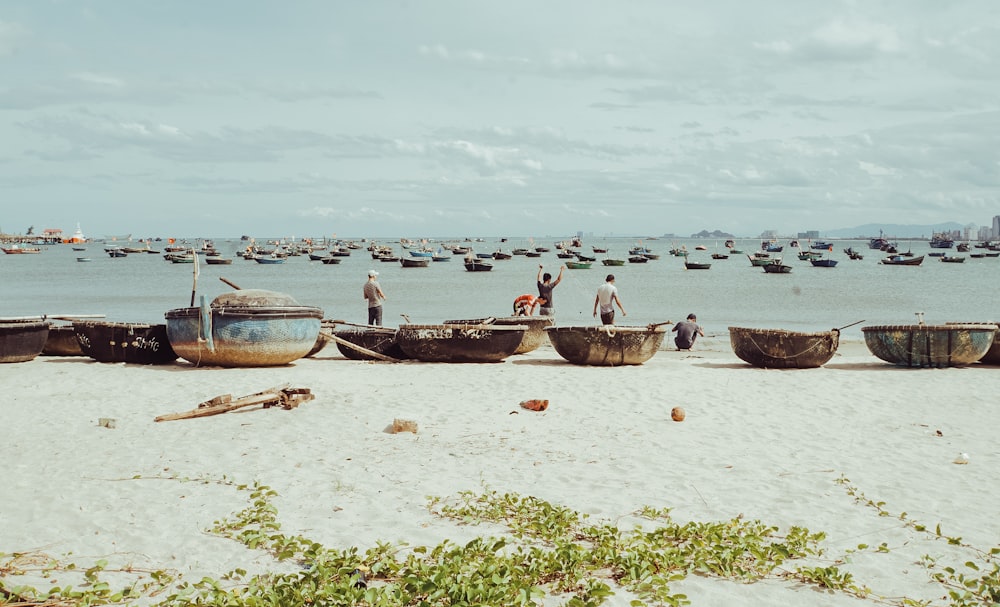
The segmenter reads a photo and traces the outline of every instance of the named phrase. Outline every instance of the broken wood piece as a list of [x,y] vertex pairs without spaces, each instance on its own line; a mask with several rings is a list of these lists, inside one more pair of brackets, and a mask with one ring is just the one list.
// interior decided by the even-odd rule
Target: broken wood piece
[[235,399],[229,394],[218,396],[199,404],[197,408],[190,411],[167,414],[156,417],[154,421],[158,422],[211,416],[255,405],[261,405],[265,408],[280,406],[285,409],[294,409],[302,402],[307,402],[315,397],[308,388],[290,388],[290,384],[284,384],[264,391]]

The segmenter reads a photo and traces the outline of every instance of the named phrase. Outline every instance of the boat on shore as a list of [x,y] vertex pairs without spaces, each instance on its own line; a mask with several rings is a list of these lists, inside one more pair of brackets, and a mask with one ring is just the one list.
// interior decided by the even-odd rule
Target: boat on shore
[[198,366],[257,367],[285,365],[305,356],[315,345],[319,335],[323,312],[319,307],[303,306],[286,294],[258,289],[245,289],[221,294],[209,304],[203,302],[201,306],[174,309],[166,312],[166,333],[171,347],[182,358]]
[[514,354],[520,345],[528,326],[523,324],[509,325],[483,324],[444,324],[436,325],[414,324],[400,325],[397,331],[397,339],[400,346],[406,354],[412,358],[425,362],[464,363],[483,363],[500,362]]
[[[410,357],[400,346],[397,339],[397,329],[387,327],[368,325],[352,325],[340,327],[334,322],[333,335],[339,339],[379,355],[401,360],[409,359]],[[351,360],[382,360],[377,357],[363,351],[336,340],[337,348],[342,355]]]
[[862,327],[866,345],[871,353],[882,360],[898,366],[921,368],[925,367],[938,368],[970,365],[982,359],[992,346],[998,327],[996,323],[970,324],[955,323],[942,325],[882,325]]
[[840,330],[836,329],[822,332],[800,332],[776,329],[747,328],[730,326],[729,330],[731,346],[735,354],[743,361],[760,368],[800,369],[821,367],[833,357],[839,345]]
[[83,354],[98,362],[107,363],[126,363],[147,365],[154,364],[171,364],[177,359],[177,355],[172,348],[167,335],[166,325],[158,324],[97,321],[73,321],[73,328]]
[[0,320],[0,363],[13,363],[30,361],[42,353],[47,340],[50,328],[50,323],[44,320],[22,320]]
[[640,365],[652,358],[659,349],[664,339],[666,330],[662,325],[652,325],[644,327],[605,325],[603,326],[551,326],[544,329],[551,343],[558,354],[572,364],[594,366],[611,366]]
[[474,325],[479,324],[502,326],[523,325],[527,327],[520,344],[513,354],[524,354],[535,350],[548,340],[544,329],[553,325],[555,319],[551,316],[511,316],[509,317],[495,317],[461,320],[445,320],[444,324]]

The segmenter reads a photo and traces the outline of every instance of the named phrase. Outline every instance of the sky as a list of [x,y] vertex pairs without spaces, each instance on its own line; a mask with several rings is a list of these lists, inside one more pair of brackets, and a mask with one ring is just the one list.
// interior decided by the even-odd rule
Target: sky
[[246,0],[99,1],[6,0],[0,4],[0,233],[82,228],[86,235],[191,236],[388,237],[690,234],[704,230],[755,236],[767,229],[789,234],[870,224],[989,223],[1000,210],[1000,8],[995,0],[744,1],[590,0],[264,1]]

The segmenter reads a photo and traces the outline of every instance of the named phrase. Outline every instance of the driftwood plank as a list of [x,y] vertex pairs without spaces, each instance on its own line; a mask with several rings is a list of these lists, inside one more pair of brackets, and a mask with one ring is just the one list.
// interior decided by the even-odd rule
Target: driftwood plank
[[288,409],[294,408],[301,402],[312,400],[315,396],[307,389],[298,388],[292,389],[289,383],[267,390],[235,399],[229,394],[218,396],[199,404],[197,408],[189,411],[167,414],[156,417],[154,421],[158,422],[212,416],[255,405],[264,405],[265,408],[278,405]]

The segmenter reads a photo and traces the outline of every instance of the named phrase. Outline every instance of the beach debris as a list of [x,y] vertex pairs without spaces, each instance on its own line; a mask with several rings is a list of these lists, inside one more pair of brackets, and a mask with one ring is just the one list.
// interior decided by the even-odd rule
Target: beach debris
[[684,421],[686,414],[684,409],[680,407],[674,407],[671,411],[671,419],[676,422]]
[[114,429],[116,426],[116,419],[112,418],[107,418],[103,417],[98,419],[98,426],[110,429]]
[[959,453],[953,461],[953,463],[963,465],[969,463],[969,454],[964,452]]
[[418,430],[418,425],[415,420],[396,418],[393,421],[391,428],[391,433],[395,434],[405,432],[416,434]]
[[530,410],[535,411],[545,411],[548,407],[549,401],[546,399],[531,399],[520,402],[520,407]]
[[156,422],[211,416],[255,405],[263,405],[264,409],[278,406],[287,410],[294,409],[300,404],[316,398],[309,388],[291,388],[289,384],[284,384],[260,392],[235,399],[231,394],[221,395],[199,404],[197,408],[189,411],[162,415],[155,418]]

